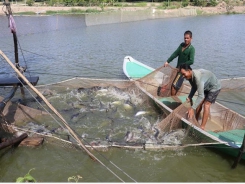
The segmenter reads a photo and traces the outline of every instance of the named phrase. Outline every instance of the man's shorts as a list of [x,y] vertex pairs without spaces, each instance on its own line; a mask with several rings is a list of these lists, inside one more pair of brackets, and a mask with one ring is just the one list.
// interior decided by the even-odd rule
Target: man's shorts
[[173,84],[172,84],[175,89],[178,90],[180,89],[183,83],[184,79],[184,78],[180,72],[178,72],[173,82]]
[[205,97],[205,101],[208,101],[212,103],[215,103],[215,101],[220,91],[221,90],[218,90],[214,92],[206,91],[204,91]]

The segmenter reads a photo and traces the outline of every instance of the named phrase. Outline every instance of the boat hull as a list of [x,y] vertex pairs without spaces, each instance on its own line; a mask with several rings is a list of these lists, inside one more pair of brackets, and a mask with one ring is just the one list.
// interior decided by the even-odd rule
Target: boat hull
[[[232,131],[220,132],[215,133],[214,129],[218,127],[218,128],[222,128],[222,125],[216,126],[215,124],[218,118],[217,111],[223,111],[228,109],[220,104],[216,103],[211,106],[211,111],[211,115],[215,120],[211,122],[209,119],[209,124],[214,124],[214,128],[208,128],[204,130],[194,125],[186,119],[182,117],[181,120],[184,127],[190,127],[194,133],[198,138],[198,141],[202,142],[204,139],[206,143],[210,143],[208,147],[212,147],[229,155],[235,157],[237,157],[240,151],[240,148],[243,141],[243,135],[245,134],[245,130],[240,130],[240,137],[236,137],[229,135]],[[156,69],[154,69],[136,60],[129,56],[124,57],[123,69],[124,73],[130,80],[135,80],[144,77],[148,75]],[[179,103],[179,101],[175,101],[175,98],[167,97],[157,97],[153,95],[148,91],[143,88],[145,87],[138,86],[141,90],[151,98],[159,105],[162,107],[165,114],[169,114],[173,112],[174,108],[170,106],[175,103]],[[187,94],[182,94],[178,97],[182,104],[186,100]],[[245,124],[245,118],[241,116],[239,117]],[[189,88],[188,91],[190,90],[190,86],[183,85],[185,88]],[[245,155],[243,155],[242,159],[245,159]],[[135,75],[134,73],[135,70]],[[223,120],[218,120],[221,121]]]

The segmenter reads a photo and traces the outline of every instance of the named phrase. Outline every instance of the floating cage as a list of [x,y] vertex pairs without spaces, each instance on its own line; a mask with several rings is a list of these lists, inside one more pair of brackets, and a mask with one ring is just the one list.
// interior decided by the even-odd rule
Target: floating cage
[[[190,105],[182,100],[188,95],[190,88],[187,82],[181,87],[176,96],[170,96],[171,87],[178,70],[170,67],[160,67],[148,75],[140,79],[134,81],[122,80],[114,80],[83,78],[74,78],[54,84],[44,85],[36,87],[61,114],[68,123],[70,128],[75,132],[88,148],[101,148],[105,150],[110,147],[161,149],[172,147],[180,147],[186,144],[208,143],[217,142],[214,133],[210,136],[202,135],[198,128],[200,123],[196,120],[189,120],[190,124],[183,121],[186,117],[186,112]],[[21,98],[21,94],[17,94],[2,113],[1,126],[6,130],[11,128],[11,132],[17,131],[27,132],[32,136],[41,136],[50,143],[58,142],[67,146],[77,148],[77,144],[76,139],[44,102],[35,92],[32,92],[27,86],[25,98]],[[225,107],[217,103],[211,106],[211,116],[207,125],[207,132],[223,132],[236,129],[244,130],[244,117]],[[237,89],[234,85],[231,87],[231,82],[226,81],[221,84],[225,88],[224,92],[231,90]],[[188,136],[196,137],[194,143],[192,139]],[[4,88],[1,93],[3,94],[8,90]],[[214,123],[217,127],[211,127]],[[164,104],[171,101],[171,104]]]

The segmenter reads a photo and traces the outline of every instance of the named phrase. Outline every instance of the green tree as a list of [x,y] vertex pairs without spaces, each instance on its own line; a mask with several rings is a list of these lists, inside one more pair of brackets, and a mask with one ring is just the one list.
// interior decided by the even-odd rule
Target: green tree
[[183,0],[181,3],[182,7],[185,7],[189,5],[189,0]]
[[206,7],[207,5],[207,0],[194,0],[194,6],[201,6]]
[[26,3],[28,6],[33,6],[34,2],[34,0],[27,0]]

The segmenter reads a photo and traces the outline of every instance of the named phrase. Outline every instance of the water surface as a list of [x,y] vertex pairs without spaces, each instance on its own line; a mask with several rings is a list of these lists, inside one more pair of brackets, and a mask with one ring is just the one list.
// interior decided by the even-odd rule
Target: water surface
[[[18,33],[20,64],[27,65],[31,74],[40,76],[39,85],[58,82],[76,76],[96,78],[107,78],[126,79],[122,71],[123,58],[128,55],[154,68],[160,67],[167,59],[183,40],[183,34],[187,29],[193,32],[193,44],[196,50],[195,61],[193,68],[203,68],[213,71],[219,79],[244,76],[245,62],[244,44],[245,36],[245,15],[224,15],[172,18],[115,24],[85,27],[84,16],[60,16],[28,17],[20,16],[15,18]],[[244,182],[244,163],[240,164],[235,170],[230,169],[234,159],[205,147],[191,147],[180,150],[172,151],[155,151],[111,149],[107,152],[102,153],[92,152],[98,156],[102,154],[109,160],[114,163],[138,182]],[[119,180],[98,163],[94,162],[83,152],[67,149],[52,145],[45,144],[37,148],[27,148],[21,147],[15,150],[8,149],[0,151],[1,168],[0,175],[0,182],[14,182],[17,177],[25,175],[30,169],[35,168],[31,173],[39,182],[66,182],[69,176],[82,175],[81,182],[119,182]],[[6,17],[0,16],[0,23],[0,49],[14,62],[12,35],[8,28]],[[1,61],[0,77],[12,76],[11,68]],[[104,160],[107,166],[113,169],[125,182],[133,182],[128,177],[113,167],[108,161]],[[170,64],[176,67],[176,59]],[[240,103],[244,103],[245,99],[240,99]],[[232,104],[233,108],[237,106]]]

